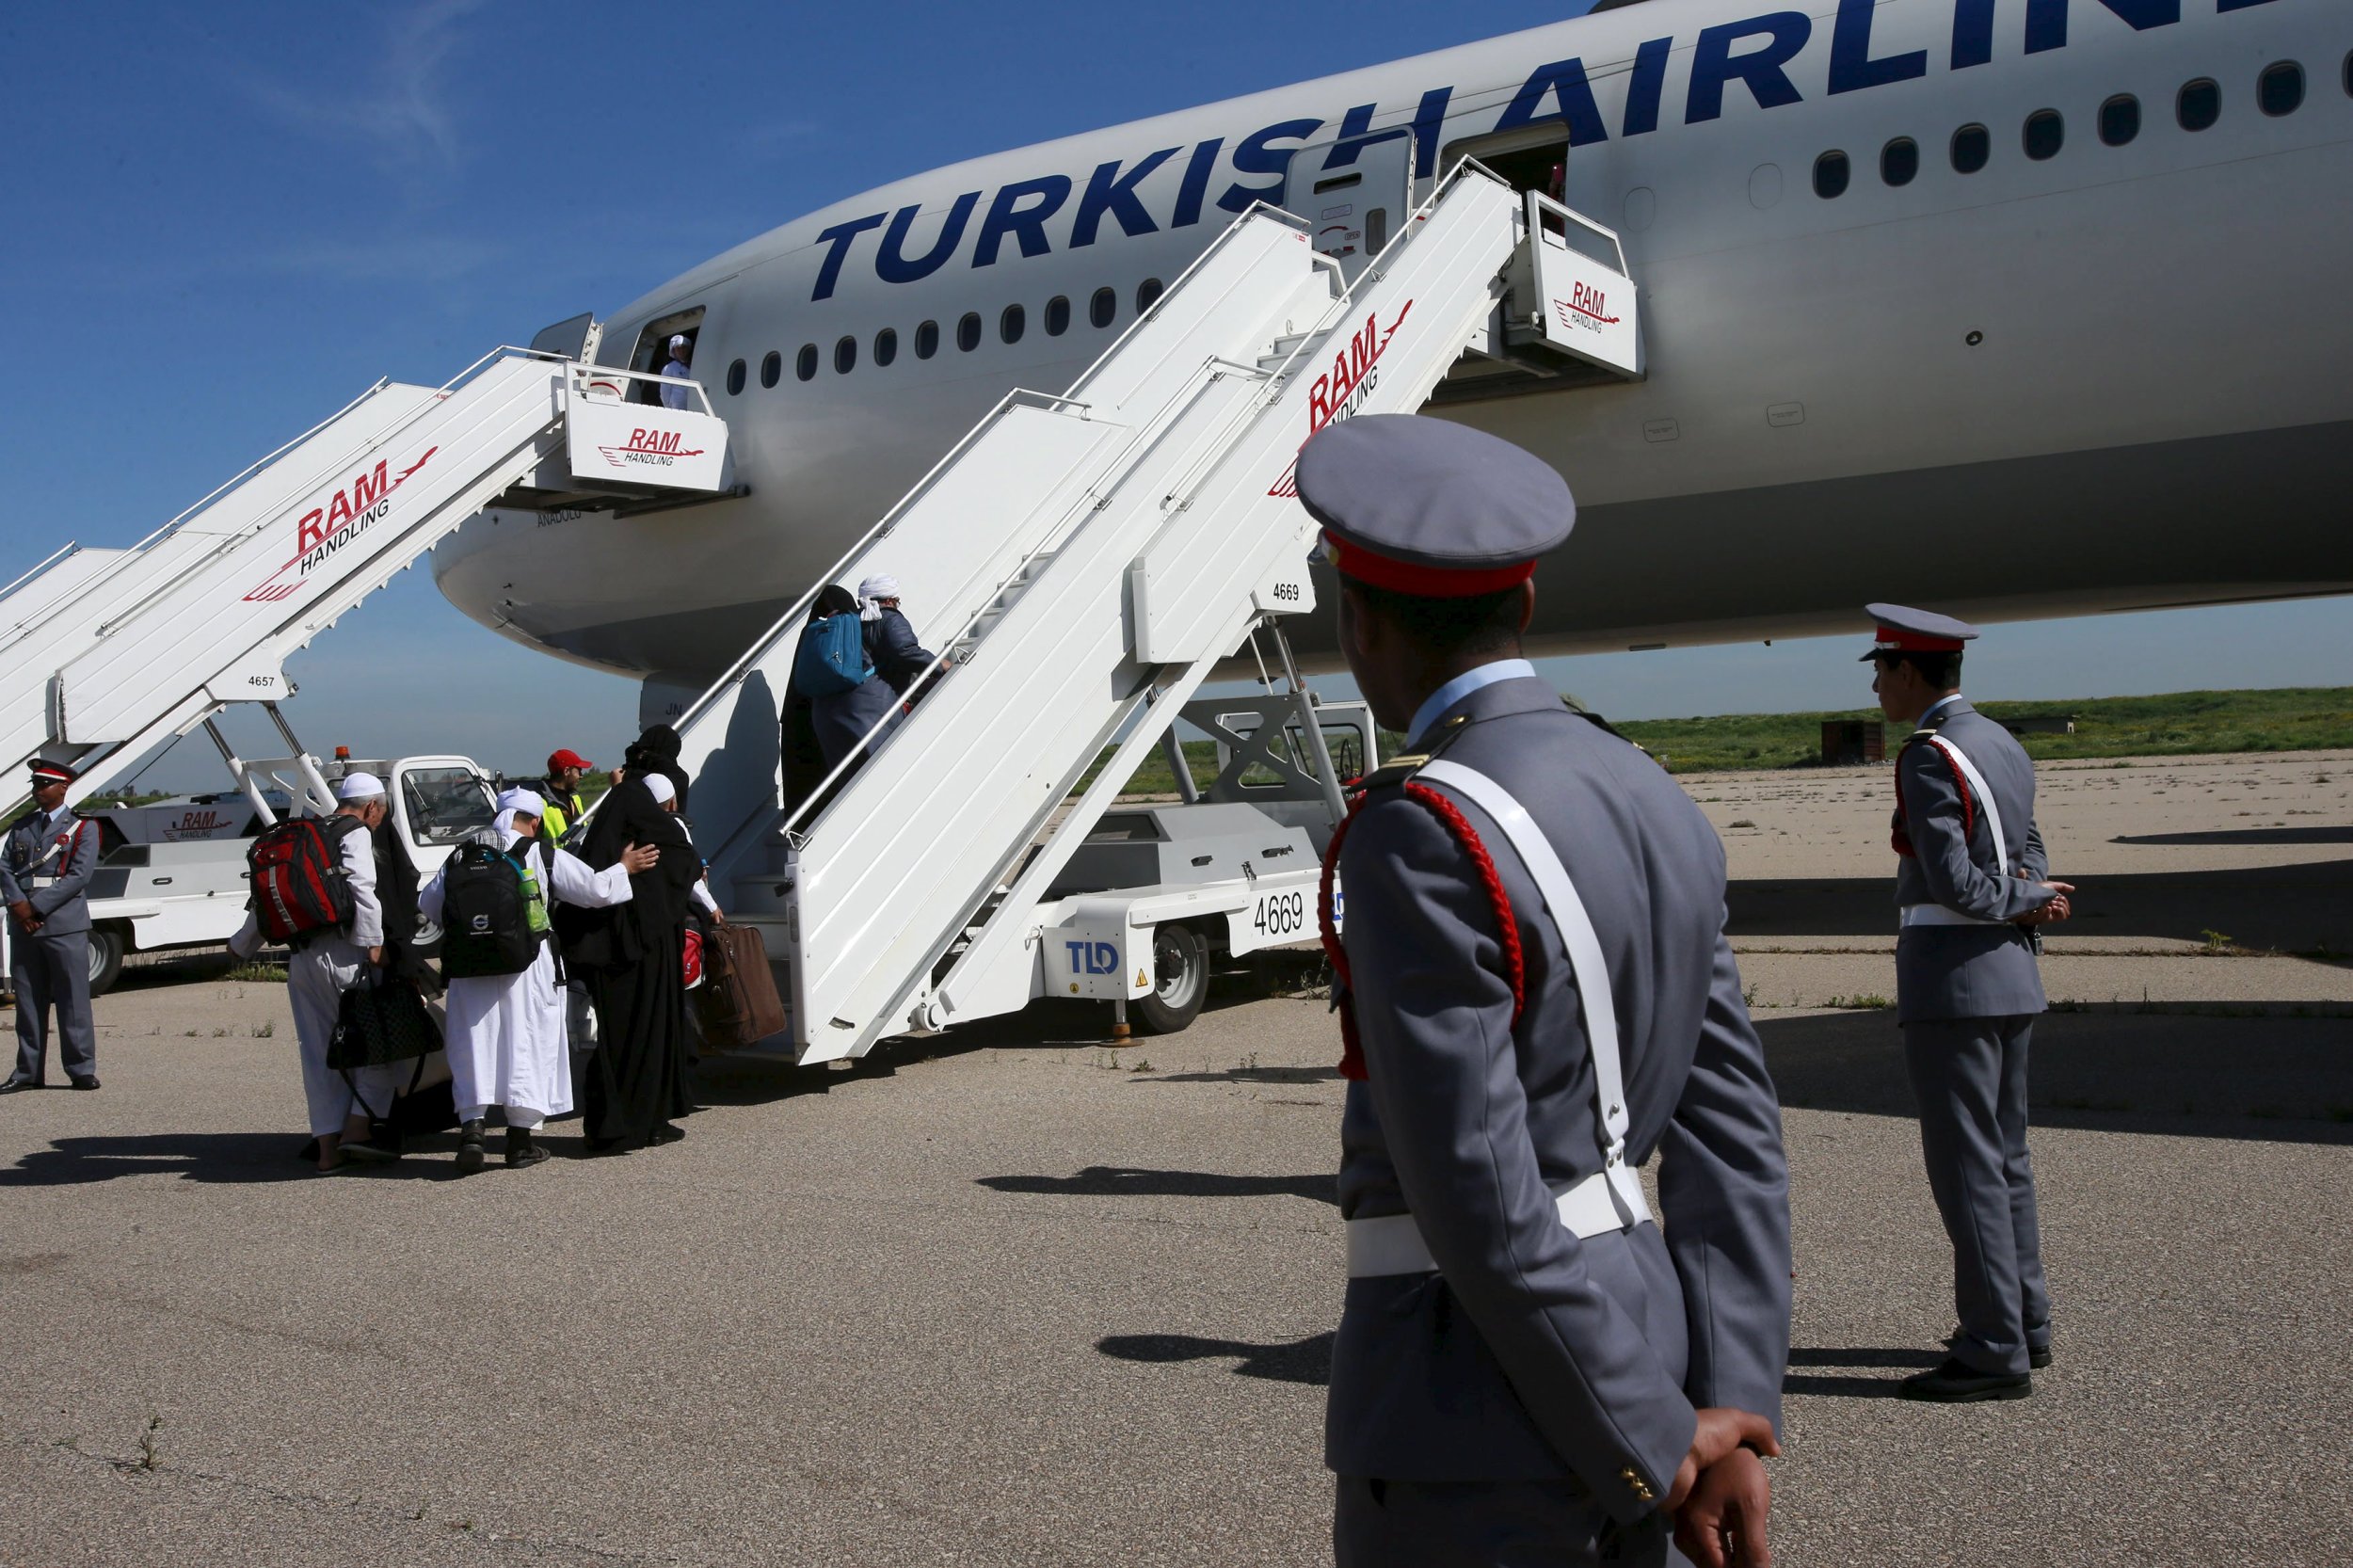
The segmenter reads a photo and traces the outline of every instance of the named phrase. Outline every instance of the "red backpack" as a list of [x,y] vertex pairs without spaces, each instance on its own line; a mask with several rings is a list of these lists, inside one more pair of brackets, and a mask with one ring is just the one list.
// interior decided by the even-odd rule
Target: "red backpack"
[[338,847],[342,838],[363,827],[357,818],[340,815],[325,822],[311,817],[287,820],[264,831],[248,851],[251,890],[248,901],[264,935],[274,943],[286,943],[314,933],[348,927],[355,914],[355,903]]

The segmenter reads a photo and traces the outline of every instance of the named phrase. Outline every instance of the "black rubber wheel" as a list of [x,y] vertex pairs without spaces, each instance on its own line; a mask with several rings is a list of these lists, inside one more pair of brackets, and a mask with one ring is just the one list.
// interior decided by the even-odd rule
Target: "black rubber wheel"
[[1159,1035],[1181,1032],[1195,1019],[1206,1000],[1209,979],[1207,944],[1200,935],[1182,925],[1165,924],[1154,929],[1154,949],[1158,984],[1156,992],[1130,1004],[1133,1024],[1141,1032]]
[[92,928],[88,935],[88,948],[89,992],[92,997],[103,995],[111,988],[120,976],[127,948],[126,935],[119,928],[102,926]]

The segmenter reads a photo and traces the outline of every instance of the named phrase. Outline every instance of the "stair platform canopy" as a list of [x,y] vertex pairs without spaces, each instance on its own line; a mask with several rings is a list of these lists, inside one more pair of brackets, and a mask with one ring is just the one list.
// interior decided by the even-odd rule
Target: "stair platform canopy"
[[[1628,378],[1641,373],[1635,290],[1611,242],[1610,267],[1561,237],[1608,232],[1465,161],[1448,174],[1369,263],[1345,271],[1297,216],[1263,205],[1244,215],[1073,385],[1060,394],[1012,392],[678,721],[700,841],[730,915],[762,926],[792,1022],[766,1048],[808,1063],[863,1054],[881,1038],[1019,1009],[1048,984],[1041,903],[1119,791],[1209,675],[1261,626],[1312,610],[1315,525],[1297,499],[1293,463],[1305,440],[1334,422],[1366,413],[1417,411],[1470,344],[1497,343],[1545,315],[1569,349]],[[919,632],[944,656],[866,741],[865,754],[794,808],[782,800],[777,733],[798,639],[817,591],[887,571],[924,616]],[[1610,320],[1608,335],[1560,318],[1553,293]],[[1325,758],[1322,777],[1334,810],[1339,798]]]
[[20,774],[36,755],[80,768],[69,798],[81,799],[130,761],[198,728],[232,702],[273,703],[292,694],[283,662],[488,504],[510,494],[649,496],[718,492],[726,482],[728,428],[693,382],[687,410],[625,401],[629,383],[659,378],[528,350],[499,348],[439,389],[383,380],[316,426],[257,462],[130,549],[64,549],[0,592],[0,768],[21,802]]

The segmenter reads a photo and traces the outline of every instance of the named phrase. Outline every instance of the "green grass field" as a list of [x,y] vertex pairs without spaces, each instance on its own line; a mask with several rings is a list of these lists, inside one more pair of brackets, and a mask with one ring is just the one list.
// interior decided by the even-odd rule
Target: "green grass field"
[[[2073,734],[2027,734],[2021,741],[2036,760],[2292,751],[2353,747],[2353,688],[2281,688],[2276,689],[2027,702],[1982,701],[1979,710],[1999,720],[2073,715]],[[1631,721],[1616,726],[1678,772],[1810,766],[1818,757],[1820,726],[1827,720],[1880,718],[1875,709],[1845,712]],[[1904,737],[1891,727],[1886,738],[1891,751]]]

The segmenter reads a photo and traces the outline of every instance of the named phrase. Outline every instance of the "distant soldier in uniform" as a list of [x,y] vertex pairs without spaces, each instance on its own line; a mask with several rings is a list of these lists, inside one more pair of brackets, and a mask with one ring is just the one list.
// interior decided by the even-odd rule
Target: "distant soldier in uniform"
[[[1496,438],[1433,418],[1362,415],[1321,432],[1300,454],[1297,487],[1337,571],[1340,646],[1378,721],[1409,736],[1407,752],[1370,776],[1327,856],[1321,923],[1339,983],[1347,1091],[1339,1192],[1350,1274],[1332,1372],[1325,1459],[1337,1477],[1334,1546],[1341,1567],[1665,1562],[1670,1534],[1700,1563],[1763,1562],[1769,1492],[1759,1456],[1773,1454],[1787,1353],[1791,1263],[1786,1173],[1777,1102],[1724,934],[1725,856],[1703,814],[1662,770],[1604,725],[1569,708],[1518,653],[1534,601],[1534,559],[1569,536],[1575,505],[1557,472]],[[1657,1152],[1664,1228],[1655,1221],[1635,1169]],[[1344,935],[1335,935],[1334,873],[1345,891]]]
[[6,902],[11,925],[11,978],[15,989],[19,1049],[16,1068],[0,1092],[44,1087],[47,1014],[55,1007],[61,1064],[74,1090],[98,1090],[89,988],[88,883],[99,858],[101,832],[67,807],[65,796],[78,771],[65,764],[37,759],[30,764],[33,808],[10,828],[0,850],[0,902]]
[[1903,1383],[1906,1398],[1949,1402],[2027,1398],[2032,1369],[2050,1364],[2051,1323],[2026,1135],[2028,1040],[2034,1016],[2045,1009],[2031,927],[2069,918],[2072,886],[2047,880],[2047,857],[2034,820],[2034,773],[2026,754],[2006,728],[1979,714],[1958,690],[1962,649],[1977,630],[1945,616],[1875,602],[1874,690],[1889,720],[1914,728],[1897,760],[1893,841],[1897,856],[1898,1017],[1918,1107],[1927,1176],[1954,1250],[1957,1327],[1944,1363]]

